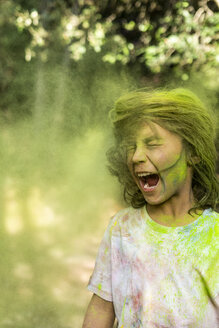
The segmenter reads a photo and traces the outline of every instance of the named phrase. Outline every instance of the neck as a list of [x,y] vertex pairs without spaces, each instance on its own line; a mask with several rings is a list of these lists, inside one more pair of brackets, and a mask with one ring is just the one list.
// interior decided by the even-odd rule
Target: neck
[[150,217],[156,222],[162,225],[172,227],[177,226],[181,226],[189,224],[194,221],[202,214],[203,210],[199,210],[195,213],[189,214],[188,212],[195,204],[193,195],[192,191],[187,194],[187,199],[180,200],[176,196],[171,199],[167,202],[157,205],[153,205],[147,204],[147,211]]

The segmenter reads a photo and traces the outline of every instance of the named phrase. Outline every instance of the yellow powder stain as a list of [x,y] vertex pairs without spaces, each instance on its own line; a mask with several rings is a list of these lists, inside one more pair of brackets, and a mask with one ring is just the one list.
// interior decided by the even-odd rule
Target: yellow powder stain
[[102,288],[102,284],[100,282],[98,285],[98,289],[101,290]]
[[115,221],[111,227],[110,230],[110,234],[112,235],[113,228],[117,225],[117,221]]
[[[125,298],[122,311],[122,317],[121,315],[122,319],[122,322],[124,322],[124,314],[125,310],[126,298]],[[124,326],[123,324],[120,328],[124,327]]]
[[216,225],[215,228],[215,233],[217,237],[219,234],[219,226]]
[[112,234],[113,228],[117,225],[117,221],[115,221],[111,227],[110,230],[110,234]]

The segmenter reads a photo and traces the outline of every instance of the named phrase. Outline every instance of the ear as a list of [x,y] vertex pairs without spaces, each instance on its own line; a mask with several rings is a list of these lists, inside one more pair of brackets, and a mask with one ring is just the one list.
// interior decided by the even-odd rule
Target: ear
[[200,157],[196,156],[193,156],[192,158],[192,162],[195,164],[197,164],[201,161]]
[[187,160],[188,166],[193,166],[197,164],[201,161],[200,157],[196,156],[192,156]]

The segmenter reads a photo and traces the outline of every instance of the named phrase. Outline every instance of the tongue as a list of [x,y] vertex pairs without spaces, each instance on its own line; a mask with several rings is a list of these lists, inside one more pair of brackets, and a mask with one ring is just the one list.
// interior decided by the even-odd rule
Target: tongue
[[149,175],[147,178],[147,182],[150,188],[151,187],[157,185],[157,184],[159,180],[159,176],[156,174],[151,174],[153,175]]

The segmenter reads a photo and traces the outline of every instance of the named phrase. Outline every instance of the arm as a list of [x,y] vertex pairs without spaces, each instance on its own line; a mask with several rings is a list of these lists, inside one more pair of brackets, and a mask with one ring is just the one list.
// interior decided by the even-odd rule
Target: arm
[[82,328],[112,328],[114,323],[115,318],[115,314],[114,310],[113,303],[105,300],[101,298],[95,294],[93,294],[87,310]]

